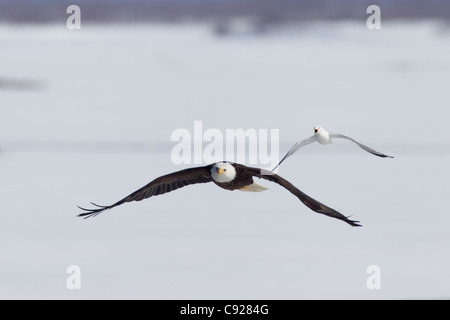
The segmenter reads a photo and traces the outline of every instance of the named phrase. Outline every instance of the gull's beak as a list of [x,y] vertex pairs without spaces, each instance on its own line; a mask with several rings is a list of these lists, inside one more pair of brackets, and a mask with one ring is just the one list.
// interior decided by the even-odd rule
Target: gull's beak
[[317,134],[318,133],[318,129],[316,128],[314,128],[314,134]]
[[218,169],[218,174],[220,175],[224,173],[224,170],[221,168]]

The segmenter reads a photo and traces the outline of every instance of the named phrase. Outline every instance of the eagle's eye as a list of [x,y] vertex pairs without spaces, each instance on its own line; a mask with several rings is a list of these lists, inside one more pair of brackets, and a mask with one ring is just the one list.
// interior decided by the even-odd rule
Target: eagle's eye
[[226,170],[228,169],[223,169],[224,172],[228,171]]

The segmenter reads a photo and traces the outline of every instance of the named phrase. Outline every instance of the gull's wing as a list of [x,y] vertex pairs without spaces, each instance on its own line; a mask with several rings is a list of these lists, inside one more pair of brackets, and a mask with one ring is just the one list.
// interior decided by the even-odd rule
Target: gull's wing
[[200,183],[205,183],[213,181],[210,172],[212,165],[202,167],[190,168],[159,177],[140,189],[114,204],[109,206],[101,206],[91,203],[98,208],[94,209],[86,209],[78,207],[86,212],[79,214],[78,217],[84,217],[86,218],[95,216],[104,211],[120,205],[127,202],[138,201],[154,196],[170,192],[188,185]]
[[341,134],[335,133],[330,133],[330,136],[333,138],[341,138],[349,140],[353,142],[366,151],[372,154],[380,157],[389,158],[393,158],[393,156],[386,155],[371,148],[347,136]]
[[359,221],[355,221],[351,220],[347,217],[335,210],[323,204],[307,195],[300,190],[288,181],[280,176],[269,171],[261,169],[247,167],[240,165],[253,176],[271,181],[280,185],[289,191],[294,195],[308,207],[315,212],[323,214],[343,221],[354,227],[360,226]]
[[300,148],[304,146],[312,143],[318,140],[316,136],[312,136],[304,140],[297,142],[288,152],[281,160],[278,164],[273,170],[272,168],[272,172],[278,168],[282,162],[294,153]]

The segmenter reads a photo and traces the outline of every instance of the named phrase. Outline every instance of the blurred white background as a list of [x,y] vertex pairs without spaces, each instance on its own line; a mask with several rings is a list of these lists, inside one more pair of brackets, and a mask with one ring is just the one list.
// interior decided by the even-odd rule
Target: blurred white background
[[[450,298],[450,216],[446,206],[450,157],[449,124],[450,28],[440,20],[384,21],[381,30],[367,30],[365,19],[282,25],[261,34],[239,28],[221,37],[208,22],[117,24],[84,23],[81,30],[69,31],[64,22],[47,24],[0,24],[0,258],[0,299],[117,299],[347,299]],[[192,130],[195,119],[203,121],[204,128],[280,129],[280,151],[283,155],[294,142],[310,136],[315,125],[348,135],[395,158],[381,160],[342,140],[325,147],[315,143],[299,151],[282,165],[279,173],[310,196],[362,222],[363,228],[353,228],[342,222],[312,212],[287,191],[264,180],[259,182],[270,189],[262,193],[227,192],[211,184],[192,186],[141,202],[127,204],[88,220],[77,219],[78,205],[88,207],[90,201],[110,205],[157,177],[185,167],[172,164],[170,135],[177,127]],[[381,267],[381,290],[368,290],[366,268],[372,264]],[[66,268],[71,265],[81,266],[81,290],[68,290]]]

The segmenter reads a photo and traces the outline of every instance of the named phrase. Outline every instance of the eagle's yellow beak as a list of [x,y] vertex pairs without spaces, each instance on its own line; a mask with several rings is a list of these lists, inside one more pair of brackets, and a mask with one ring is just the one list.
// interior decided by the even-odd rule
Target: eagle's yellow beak
[[219,168],[217,172],[218,172],[219,176],[220,175],[224,173],[224,170],[221,168]]

